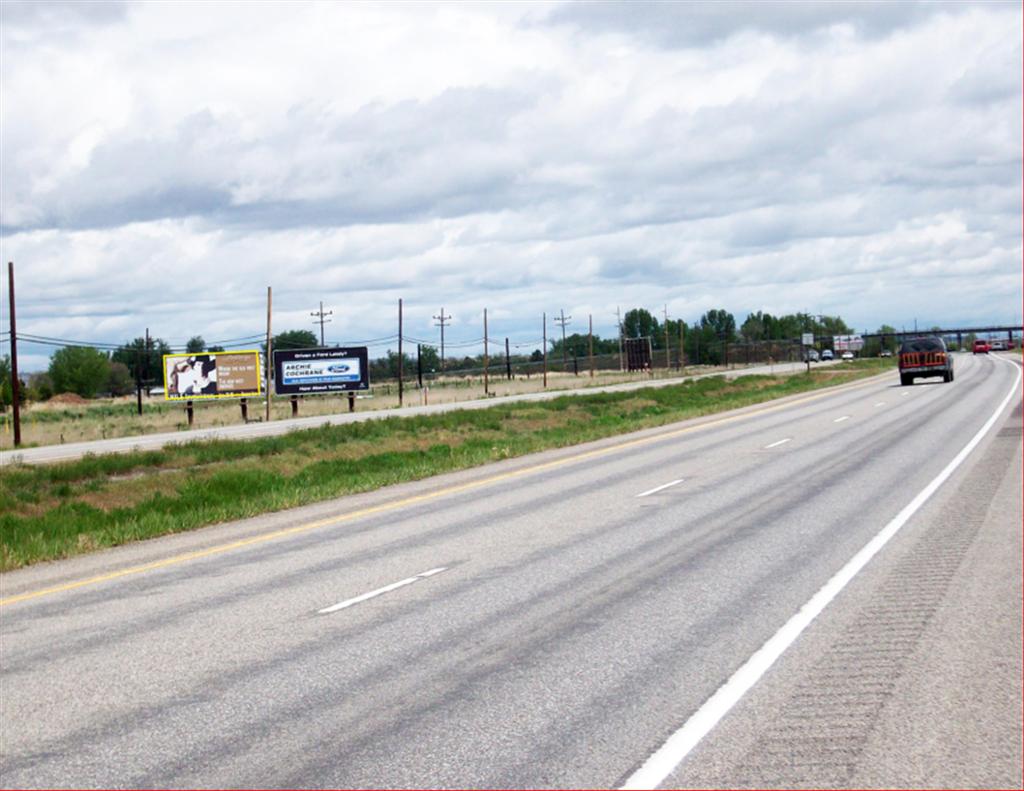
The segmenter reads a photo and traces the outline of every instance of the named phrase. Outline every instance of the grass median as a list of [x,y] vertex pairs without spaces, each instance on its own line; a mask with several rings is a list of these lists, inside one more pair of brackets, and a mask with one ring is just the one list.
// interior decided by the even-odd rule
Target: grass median
[[247,517],[549,449],[563,447],[848,382],[893,368],[892,360],[863,360],[797,375],[717,377],[631,392],[569,395],[538,403],[517,403],[430,416],[388,418],[338,426],[327,426],[264,439],[195,441],[154,451],[84,457],[79,461],[43,466],[10,465],[0,472],[0,571],[217,523]]

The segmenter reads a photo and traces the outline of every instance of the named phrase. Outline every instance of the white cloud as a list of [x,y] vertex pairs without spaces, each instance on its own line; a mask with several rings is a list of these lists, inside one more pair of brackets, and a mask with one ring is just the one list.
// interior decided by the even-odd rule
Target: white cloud
[[266,285],[275,289],[275,326],[303,326],[320,299],[336,311],[330,332],[346,340],[392,335],[396,300],[404,295],[417,333],[427,333],[441,304],[457,316],[452,331],[473,334],[482,307],[491,307],[497,333],[534,335],[540,311],[594,312],[597,331],[610,332],[615,306],[660,308],[693,321],[704,310],[837,313],[860,329],[925,316],[929,323],[1021,321],[1021,11],[1009,4],[399,4],[146,2],[2,5],[2,257],[16,261],[25,332],[119,342],[145,330],[180,343],[197,332],[209,340],[259,333]]

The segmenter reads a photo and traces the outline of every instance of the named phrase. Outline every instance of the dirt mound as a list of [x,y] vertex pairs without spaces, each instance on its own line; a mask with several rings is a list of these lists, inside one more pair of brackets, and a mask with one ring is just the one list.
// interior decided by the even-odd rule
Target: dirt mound
[[54,396],[49,399],[49,403],[54,404],[83,405],[87,404],[89,402],[77,394],[69,392],[65,392]]

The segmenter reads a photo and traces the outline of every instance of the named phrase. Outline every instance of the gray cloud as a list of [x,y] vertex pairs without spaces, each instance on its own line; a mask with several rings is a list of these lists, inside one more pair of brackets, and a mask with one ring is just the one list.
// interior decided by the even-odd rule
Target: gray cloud
[[816,0],[698,0],[691,2],[660,2],[656,0],[595,0],[566,4],[553,12],[544,20],[548,24],[568,24],[582,31],[633,35],[648,43],[667,48],[697,47],[717,42],[742,32],[762,33],[791,38],[802,36],[836,25],[849,25],[865,38],[880,38],[898,30],[917,24],[935,14],[964,9],[966,5],[906,0],[902,2],[867,2],[863,0],[834,0],[828,3]]

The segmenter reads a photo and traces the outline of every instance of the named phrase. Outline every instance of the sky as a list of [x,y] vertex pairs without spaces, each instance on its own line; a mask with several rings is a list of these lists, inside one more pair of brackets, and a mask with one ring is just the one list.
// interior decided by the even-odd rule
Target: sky
[[[394,346],[401,297],[406,336],[437,341],[436,317],[444,308],[448,344],[481,339],[485,307],[491,336],[537,348],[544,314],[566,313],[569,330],[615,336],[616,311],[639,307],[693,323],[708,309],[725,308],[741,323],[750,311],[839,315],[853,328],[1019,324],[1022,319],[1022,9],[1019,2],[550,2],[4,2],[0,3],[0,243],[3,262],[14,261],[18,332],[82,342],[120,343],[149,332],[181,347],[194,334],[215,341],[253,338],[266,330],[267,288],[273,289],[273,330],[311,329],[320,302],[331,312],[327,342],[372,341],[372,357]],[[44,369],[53,347],[18,345],[22,370]],[[8,330],[6,267],[1,324]]]

